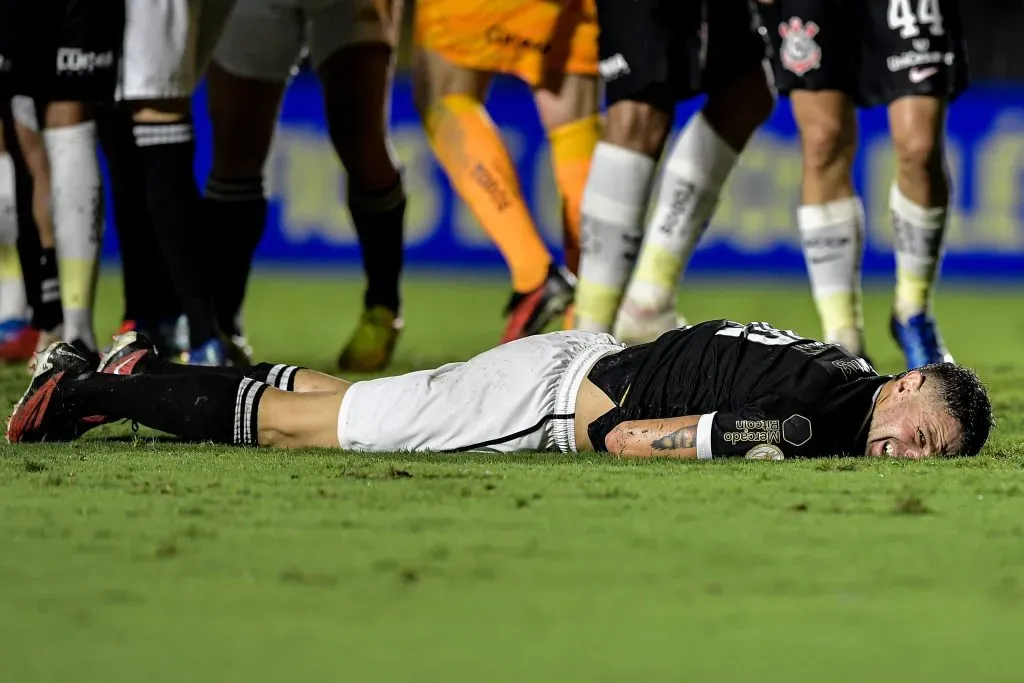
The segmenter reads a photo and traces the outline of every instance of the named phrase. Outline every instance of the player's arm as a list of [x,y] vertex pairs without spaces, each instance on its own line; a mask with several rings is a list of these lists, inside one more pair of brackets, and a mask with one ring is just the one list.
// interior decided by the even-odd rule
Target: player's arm
[[667,457],[683,459],[698,459],[698,426],[702,416],[683,416],[674,418],[635,420],[621,422],[610,430],[605,439],[605,446],[609,452],[622,457]]

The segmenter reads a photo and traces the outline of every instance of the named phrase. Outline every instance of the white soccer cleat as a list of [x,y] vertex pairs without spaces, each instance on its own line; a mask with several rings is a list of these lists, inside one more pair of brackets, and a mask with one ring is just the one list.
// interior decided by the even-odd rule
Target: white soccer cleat
[[621,305],[613,330],[613,336],[619,341],[629,346],[652,342],[666,332],[687,325],[686,320],[675,311],[674,306],[664,310],[647,309],[630,302],[627,298]]

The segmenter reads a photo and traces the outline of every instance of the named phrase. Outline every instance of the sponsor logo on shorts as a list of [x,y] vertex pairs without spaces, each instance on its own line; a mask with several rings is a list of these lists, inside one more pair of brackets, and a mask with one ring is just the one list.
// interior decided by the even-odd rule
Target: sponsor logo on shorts
[[926,68],[911,68],[908,72],[908,78],[910,82],[916,84],[924,81],[939,72],[939,69],[935,67],[930,67]]
[[811,439],[813,434],[811,421],[803,415],[795,414],[785,420],[782,424],[782,436],[784,441],[794,446],[798,447],[804,445]]
[[[911,70],[909,76],[914,84],[922,81],[939,72],[938,66],[945,64],[949,66],[953,64],[955,57],[953,52],[930,51],[926,52],[909,50],[898,54],[887,57],[886,64],[889,71],[893,73],[905,70]],[[916,67],[930,67],[922,69]]]
[[799,17],[791,17],[788,22],[779,23],[778,31],[783,40],[780,52],[781,62],[784,68],[800,76],[820,67],[822,52],[820,46],[813,38],[821,32],[819,27],[814,21],[805,23]]
[[485,32],[485,40],[490,43],[506,47],[511,47],[516,49],[534,51],[542,53],[546,53],[550,51],[552,46],[550,42],[540,42],[534,41],[527,37],[514,34],[508,31],[501,26],[497,25],[490,25]]
[[114,52],[110,51],[97,53],[84,51],[77,48],[59,48],[57,54],[57,73],[69,72],[74,73],[91,73],[97,70],[114,68]]
[[609,82],[631,73],[631,70],[627,61],[621,53],[618,53],[600,61],[598,67],[600,74],[605,81]]
[[781,449],[776,446],[768,444],[760,444],[755,446],[746,452],[745,457],[747,459],[774,460],[784,460],[785,457]]
[[777,420],[736,420],[736,431],[725,431],[722,438],[729,444],[748,443],[776,444],[781,442],[781,423]]

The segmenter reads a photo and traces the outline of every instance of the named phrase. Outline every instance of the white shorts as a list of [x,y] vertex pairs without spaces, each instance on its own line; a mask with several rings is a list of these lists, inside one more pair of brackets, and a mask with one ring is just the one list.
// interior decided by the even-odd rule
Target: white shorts
[[213,49],[236,0],[126,0],[126,13],[124,49],[117,95],[118,100],[149,100],[190,98],[204,72]]
[[574,415],[578,391],[588,372],[599,359],[622,350],[623,346],[608,334],[568,331],[534,336],[501,345],[467,361],[394,377],[357,382],[350,386],[342,402],[338,422],[339,445],[346,450],[378,452],[413,451],[453,452],[462,451],[489,452],[544,451],[574,452],[576,448]]
[[317,67],[338,50],[360,44],[381,43],[394,47],[401,18],[401,0],[386,0],[393,7],[388,17],[378,9],[378,0],[238,0],[212,56],[219,66],[236,76],[275,82],[286,81],[302,57],[307,45],[313,65]]

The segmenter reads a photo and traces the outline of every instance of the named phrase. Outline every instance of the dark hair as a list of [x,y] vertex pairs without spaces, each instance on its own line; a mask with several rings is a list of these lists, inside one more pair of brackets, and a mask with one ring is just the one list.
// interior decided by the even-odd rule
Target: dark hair
[[928,379],[937,380],[936,388],[949,413],[960,425],[962,434],[961,445],[958,455],[967,456],[976,455],[984,445],[994,424],[991,403],[985,387],[975,372],[961,365],[946,362],[930,364],[917,369]]

